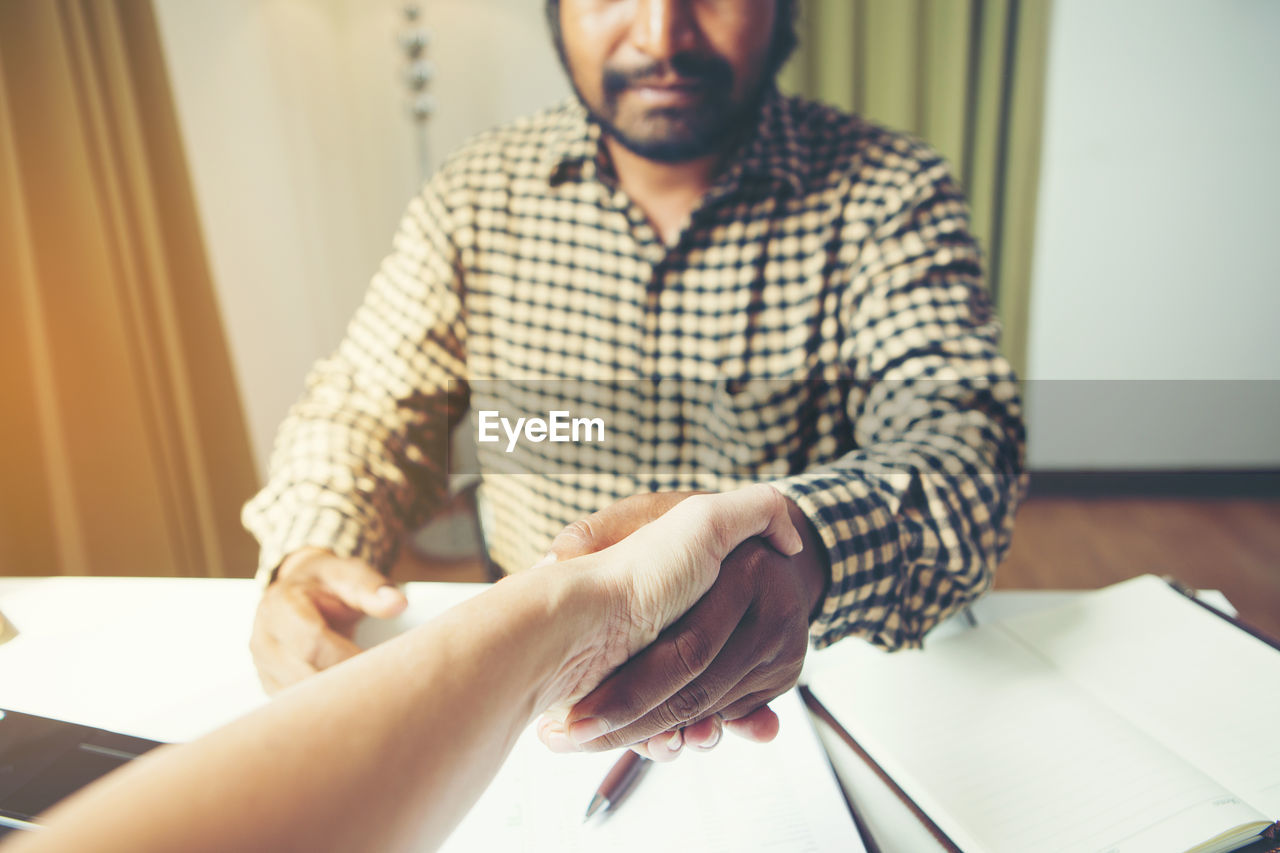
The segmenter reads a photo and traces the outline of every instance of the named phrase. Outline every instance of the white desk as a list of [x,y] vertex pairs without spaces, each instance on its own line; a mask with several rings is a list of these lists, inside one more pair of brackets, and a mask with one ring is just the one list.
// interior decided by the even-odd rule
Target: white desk
[[[248,644],[259,593],[255,581],[234,579],[74,578],[0,578],[0,609],[18,629],[19,636],[0,646],[0,707],[87,724],[162,741],[192,740],[268,701],[256,675]],[[365,648],[423,621],[484,588],[485,584],[413,583],[405,589],[411,605],[403,616],[383,624],[371,619],[356,635]]]
[[[95,578],[0,579],[0,609],[19,630],[19,636],[0,647],[0,707],[78,722],[163,741],[191,740],[267,701],[257,679],[247,644],[259,593],[253,580],[221,580]],[[817,727],[843,785],[884,853],[940,849],[926,831],[852,751],[820,723]],[[366,647],[419,623],[486,587],[482,584],[410,583],[405,588],[411,605],[403,616],[386,623],[366,621],[356,639]],[[979,621],[1058,603],[1075,593],[1051,592],[993,592],[973,610]],[[841,643],[808,656],[806,674],[841,666]],[[938,632],[961,630],[959,623],[940,626]],[[1219,595],[1211,603],[1229,608]]]

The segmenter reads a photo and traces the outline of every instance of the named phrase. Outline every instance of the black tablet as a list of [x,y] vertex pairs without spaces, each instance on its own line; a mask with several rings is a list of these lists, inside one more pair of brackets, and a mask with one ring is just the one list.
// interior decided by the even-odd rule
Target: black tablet
[[71,793],[161,743],[64,721],[0,709],[0,837],[16,829],[34,829],[37,816]]

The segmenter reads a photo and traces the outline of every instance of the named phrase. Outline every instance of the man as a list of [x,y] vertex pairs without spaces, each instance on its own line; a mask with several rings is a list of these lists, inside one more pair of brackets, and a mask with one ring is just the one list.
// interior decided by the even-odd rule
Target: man
[[[693,490],[722,490],[753,480],[769,481],[785,495],[805,549],[789,558],[756,541],[734,550],[708,594],[661,639],[540,733],[557,750],[639,744],[659,760],[718,740],[722,719],[757,740],[771,737],[777,723],[765,704],[797,679],[809,638],[819,646],[853,633],[889,648],[919,645],[928,628],[985,590],[1005,549],[1022,484],[1022,427],[1015,379],[996,349],[997,336],[962,198],[939,157],[918,142],[819,105],[778,95],[773,79],[794,45],[794,5],[788,0],[548,0],[548,20],[578,99],[481,137],[453,156],[409,208],[394,246],[338,352],[313,371],[306,394],[281,429],[269,485],[246,509],[246,522],[264,544],[260,570],[269,583],[252,643],[265,684],[279,686],[356,653],[347,636],[358,617],[394,614],[404,601],[384,578],[406,527],[421,522],[444,496],[440,446],[471,395],[499,407],[544,381],[598,383],[615,395],[563,392],[599,404],[624,438],[605,450],[573,446],[550,468],[510,468],[500,447],[481,445],[494,560],[508,570],[601,549],[667,510]],[[644,392],[674,380],[677,390]]]

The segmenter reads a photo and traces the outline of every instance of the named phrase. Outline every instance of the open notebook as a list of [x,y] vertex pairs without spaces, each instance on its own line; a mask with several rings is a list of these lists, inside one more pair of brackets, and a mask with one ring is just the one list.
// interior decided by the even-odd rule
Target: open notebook
[[1190,600],[1153,576],[1144,576],[1076,599],[1064,606],[994,622],[927,644],[925,651],[886,654],[856,641],[839,644],[812,679],[809,688],[840,724],[963,851],[1098,851],[1104,853],[1234,850],[1254,840],[1280,817],[1280,652]]
[[711,753],[683,755],[674,762],[652,766],[614,814],[584,824],[583,815],[594,791],[617,758],[618,753],[559,755],[548,752],[531,730],[525,732],[495,780],[443,847],[443,851],[600,851],[648,853],[664,849],[733,853],[741,851],[776,851],[780,853],[825,853],[829,851],[865,851],[824,751],[795,690],[770,703],[782,721],[779,735],[771,744],[752,744],[729,734]]

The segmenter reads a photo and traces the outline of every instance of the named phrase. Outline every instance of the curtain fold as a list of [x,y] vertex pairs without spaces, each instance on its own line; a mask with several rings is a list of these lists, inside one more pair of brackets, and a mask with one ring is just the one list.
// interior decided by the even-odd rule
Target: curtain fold
[[781,76],[782,89],[811,96],[924,139],[946,157],[970,200],[974,230],[986,254],[988,283],[1004,327],[1003,349],[1021,374],[1025,365],[1026,337],[1050,0],[801,0],[800,48]]
[[0,479],[0,574],[249,575],[254,562],[254,544],[238,523],[239,506],[256,488],[256,476],[202,239],[151,5],[139,0],[17,0],[0,4],[0,330],[6,377],[0,389]]

